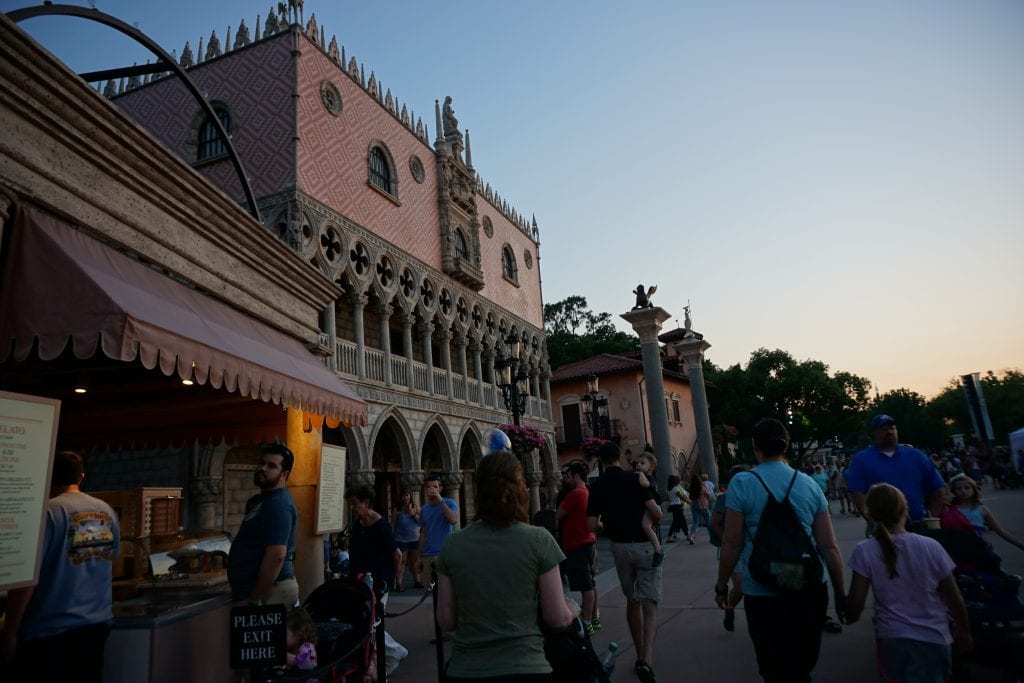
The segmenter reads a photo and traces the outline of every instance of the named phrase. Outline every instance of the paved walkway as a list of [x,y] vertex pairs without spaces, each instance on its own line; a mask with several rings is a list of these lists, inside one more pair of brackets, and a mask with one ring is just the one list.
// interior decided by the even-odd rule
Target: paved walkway
[[[729,682],[759,682],[755,658],[741,609],[737,612],[736,631],[730,634],[722,628],[722,613],[714,604],[713,587],[717,574],[716,549],[710,545],[703,529],[695,546],[684,543],[666,544],[663,594],[653,668],[660,682],[710,680]],[[870,607],[861,622],[844,628],[843,634],[823,634],[821,655],[814,679],[828,683],[859,683],[877,680]],[[388,621],[388,631],[411,652],[389,680],[398,683],[424,683],[437,680],[435,648],[429,642],[433,635],[430,598],[408,615]],[[632,666],[636,655],[626,627],[624,602],[613,569],[602,570],[598,583],[600,611],[604,627],[593,639],[595,647],[602,654],[613,639],[621,646],[613,682],[637,681]],[[1019,538],[1024,538],[1024,491],[993,491],[985,489],[984,500],[1006,529]],[[833,522],[845,559],[863,537],[864,523],[860,518],[839,514],[838,503],[833,503]],[[996,550],[1004,559],[1004,567],[1009,573],[1024,574],[1024,553],[995,537]],[[414,604],[416,599],[408,592],[394,595],[389,611],[398,612]],[[978,672],[974,683],[1003,680],[995,675]],[[611,565],[603,556],[599,561],[599,570]]]

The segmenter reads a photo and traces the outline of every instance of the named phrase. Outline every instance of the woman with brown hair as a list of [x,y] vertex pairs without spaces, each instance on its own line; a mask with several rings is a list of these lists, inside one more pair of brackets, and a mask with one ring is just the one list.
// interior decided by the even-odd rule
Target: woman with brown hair
[[391,524],[394,531],[395,542],[399,552],[395,561],[395,592],[404,592],[403,580],[407,561],[412,571],[415,588],[423,588],[419,568],[419,557],[418,550],[420,538],[420,530],[418,523],[420,509],[413,499],[411,490],[403,489],[399,501],[393,512]]
[[511,452],[499,452],[483,457],[476,471],[476,521],[445,540],[438,561],[438,587],[437,620],[443,630],[456,632],[446,681],[485,681],[496,678],[506,681],[538,683],[551,681],[551,668],[544,656],[543,640],[538,621],[538,607],[544,622],[552,628],[566,628],[579,613],[578,604],[564,597],[558,565],[565,557],[547,529],[528,525],[528,494],[521,465]]

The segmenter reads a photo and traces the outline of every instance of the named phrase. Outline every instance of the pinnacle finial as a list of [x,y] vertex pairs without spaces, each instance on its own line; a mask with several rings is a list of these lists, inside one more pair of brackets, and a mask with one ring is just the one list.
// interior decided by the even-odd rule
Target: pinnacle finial
[[435,100],[435,117],[436,121],[435,126],[437,133],[437,139],[434,144],[444,142],[442,130],[442,124],[440,104],[439,100]]
[[468,127],[465,132],[465,163],[468,168],[473,169],[471,155],[470,132]]

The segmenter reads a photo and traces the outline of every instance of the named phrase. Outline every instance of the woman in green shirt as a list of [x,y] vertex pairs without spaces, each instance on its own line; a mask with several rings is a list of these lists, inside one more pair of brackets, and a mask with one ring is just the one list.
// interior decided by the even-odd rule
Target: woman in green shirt
[[476,471],[476,521],[446,539],[438,559],[438,592],[437,619],[442,629],[454,632],[452,656],[447,671],[447,680],[453,682],[501,680],[507,682],[537,683],[551,681],[551,668],[544,657],[543,639],[538,622],[538,604],[543,621],[552,628],[565,628],[579,614],[579,606],[564,596],[558,567],[564,556],[548,530],[528,525],[528,494],[521,465],[512,453],[500,452],[484,457]]

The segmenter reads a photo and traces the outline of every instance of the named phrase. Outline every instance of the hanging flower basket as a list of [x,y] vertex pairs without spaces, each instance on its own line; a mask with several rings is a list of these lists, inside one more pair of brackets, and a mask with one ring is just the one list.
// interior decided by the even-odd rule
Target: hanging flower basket
[[581,448],[584,454],[588,460],[598,456],[601,447],[610,442],[607,440],[594,437],[587,437],[582,440]]
[[522,455],[528,453],[533,450],[543,448],[546,443],[542,433],[538,430],[532,427],[524,425],[517,426],[516,425],[500,425],[500,429],[505,432],[512,444],[512,449],[514,453]]

